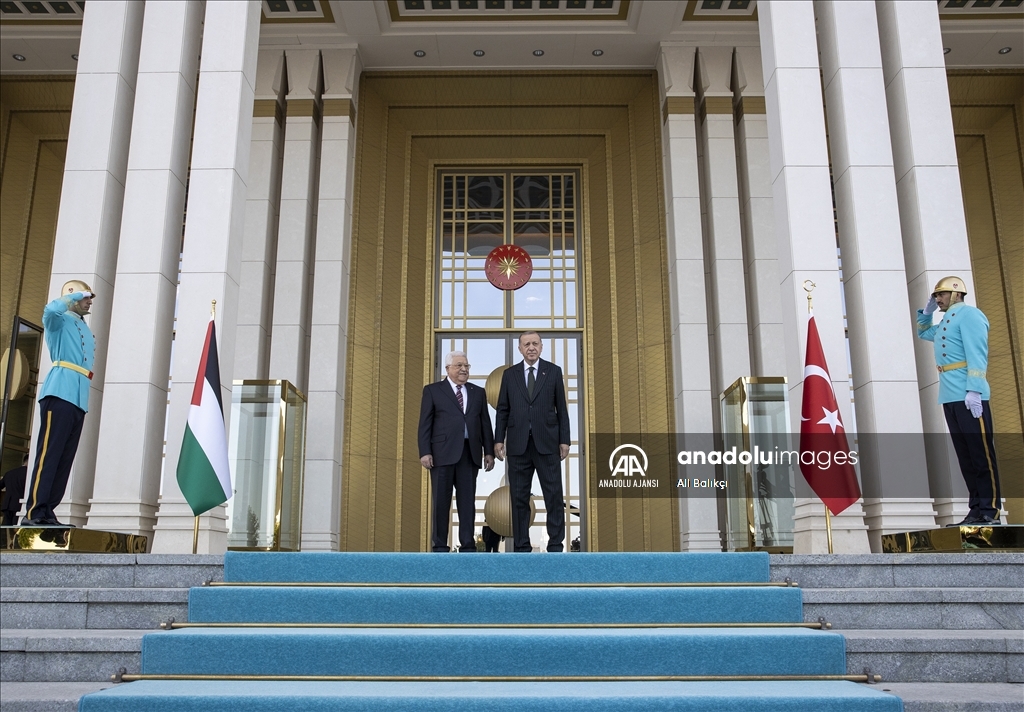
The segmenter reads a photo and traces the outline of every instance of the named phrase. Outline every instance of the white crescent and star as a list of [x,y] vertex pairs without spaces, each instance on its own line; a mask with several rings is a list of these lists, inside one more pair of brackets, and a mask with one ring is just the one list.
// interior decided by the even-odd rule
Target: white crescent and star
[[[833,412],[822,406],[824,417],[815,424],[828,424],[834,434],[838,428],[843,428],[838,409]],[[824,379],[828,385],[830,390],[832,390],[832,384],[828,373],[822,367],[811,364],[807,364],[804,370],[804,376],[805,382],[808,377],[815,376]],[[801,414],[801,421],[807,422],[811,418],[804,418]]]

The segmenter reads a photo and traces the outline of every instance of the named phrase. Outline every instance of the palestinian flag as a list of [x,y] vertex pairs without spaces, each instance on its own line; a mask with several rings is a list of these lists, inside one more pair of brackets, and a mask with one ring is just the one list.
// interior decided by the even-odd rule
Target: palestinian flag
[[227,452],[227,443],[223,413],[215,329],[215,323],[211,317],[199,366],[176,473],[178,485],[196,517],[228,500],[232,492]]

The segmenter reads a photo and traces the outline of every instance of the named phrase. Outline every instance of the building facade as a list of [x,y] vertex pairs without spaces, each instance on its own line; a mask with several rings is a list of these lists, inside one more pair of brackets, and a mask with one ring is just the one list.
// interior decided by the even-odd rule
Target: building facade
[[[302,550],[422,551],[427,548],[428,477],[419,464],[415,432],[422,386],[441,377],[444,353],[467,350],[476,382],[517,359],[515,337],[526,328],[541,332],[547,357],[566,371],[574,442],[564,470],[570,529],[584,550],[720,550],[724,525],[716,499],[599,498],[588,486],[590,433],[721,433],[720,394],[741,377],[786,377],[792,432],[799,432],[809,282],[813,283],[814,313],[843,419],[851,434],[945,434],[931,347],[916,340],[913,317],[941,276],[959,274],[992,323],[989,374],[996,423],[1008,437],[999,452],[1010,519],[1021,523],[1022,323],[1024,316],[1024,11],[1019,0],[914,2],[641,0],[220,0],[0,3],[2,135],[2,343],[9,343],[15,315],[32,322],[66,279],[82,278],[95,289],[96,375],[81,445],[60,515],[76,525],[151,535],[153,552],[189,552],[194,519],[173,478],[210,308],[215,300],[224,403],[235,380],[288,380],[308,399],[301,540]],[[966,492],[947,439],[902,438],[898,447],[868,446],[858,468],[864,498],[832,521],[837,552],[880,551],[882,534],[951,524],[966,513]],[[521,290],[498,293],[482,276],[485,255],[509,242],[532,256],[535,277]],[[825,550],[823,507],[801,480],[795,490],[794,548],[806,552]],[[222,506],[201,517],[200,551],[223,551],[228,522]],[[28,432],[5,446],[4,457],[28,446]],[[480,495],[499,485],[497,474],[481,478]]]

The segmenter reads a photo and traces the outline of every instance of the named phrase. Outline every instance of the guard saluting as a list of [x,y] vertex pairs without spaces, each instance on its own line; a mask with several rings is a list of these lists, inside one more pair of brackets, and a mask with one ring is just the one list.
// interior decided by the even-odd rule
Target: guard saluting
[[[1001,503],[999,480],[994,446],[992,416],[989,402],[990,388],[986,379],[989,323],[982,310],[962,302],[967,292],[962,279],[951,275],[938,281],[925,308],[917,311],[918,337],[933,342],[940,384],[939,397],[969,495],[970,511],[960,525],[998,524]],[[933,324],[932,315],[937,309],[945,313],[940,323]]]
[[32,471],[23,526],[42,525],[60,525],[53,511],[63,498],[78,445],[88,404],[94,359],[94,337],[83,317],[89,314],[94,294],[90,287],[82,281],[72,280],[63,285],[60,296],[45,307],[43,317],[45,338],[53,365],[45,380],[39,395],[41,421],[35,461]]

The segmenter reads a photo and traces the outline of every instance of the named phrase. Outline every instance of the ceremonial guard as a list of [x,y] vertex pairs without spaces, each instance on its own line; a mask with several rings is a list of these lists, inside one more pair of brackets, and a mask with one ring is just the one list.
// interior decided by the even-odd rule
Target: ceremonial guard
[[94,337],[84,318],[90,311],[94,294],[87,284],[77,279],[63,284],[60,296],[45,307],[43,317],[45,340],[53,363],[39,394],[40,413],[41,419],[35,461],[33,465],[23,526],[44,525],[60,525],[53,511],[63,498],[78,445],[88,404],[94,359]]
[[[925,308],[917,311],[918,338],[933,342],[940,386],[939,398],[969,495],[970,511],[960,525],[986,525],[999,524],[1001,499],[990,404],[990,389],[987,379],[989,322],[981,310],[962,301],[967,292],[962,278],[951,276],[939,280]],[[940,322],[933,325],[933,314],[937,309],[945,314]]]

